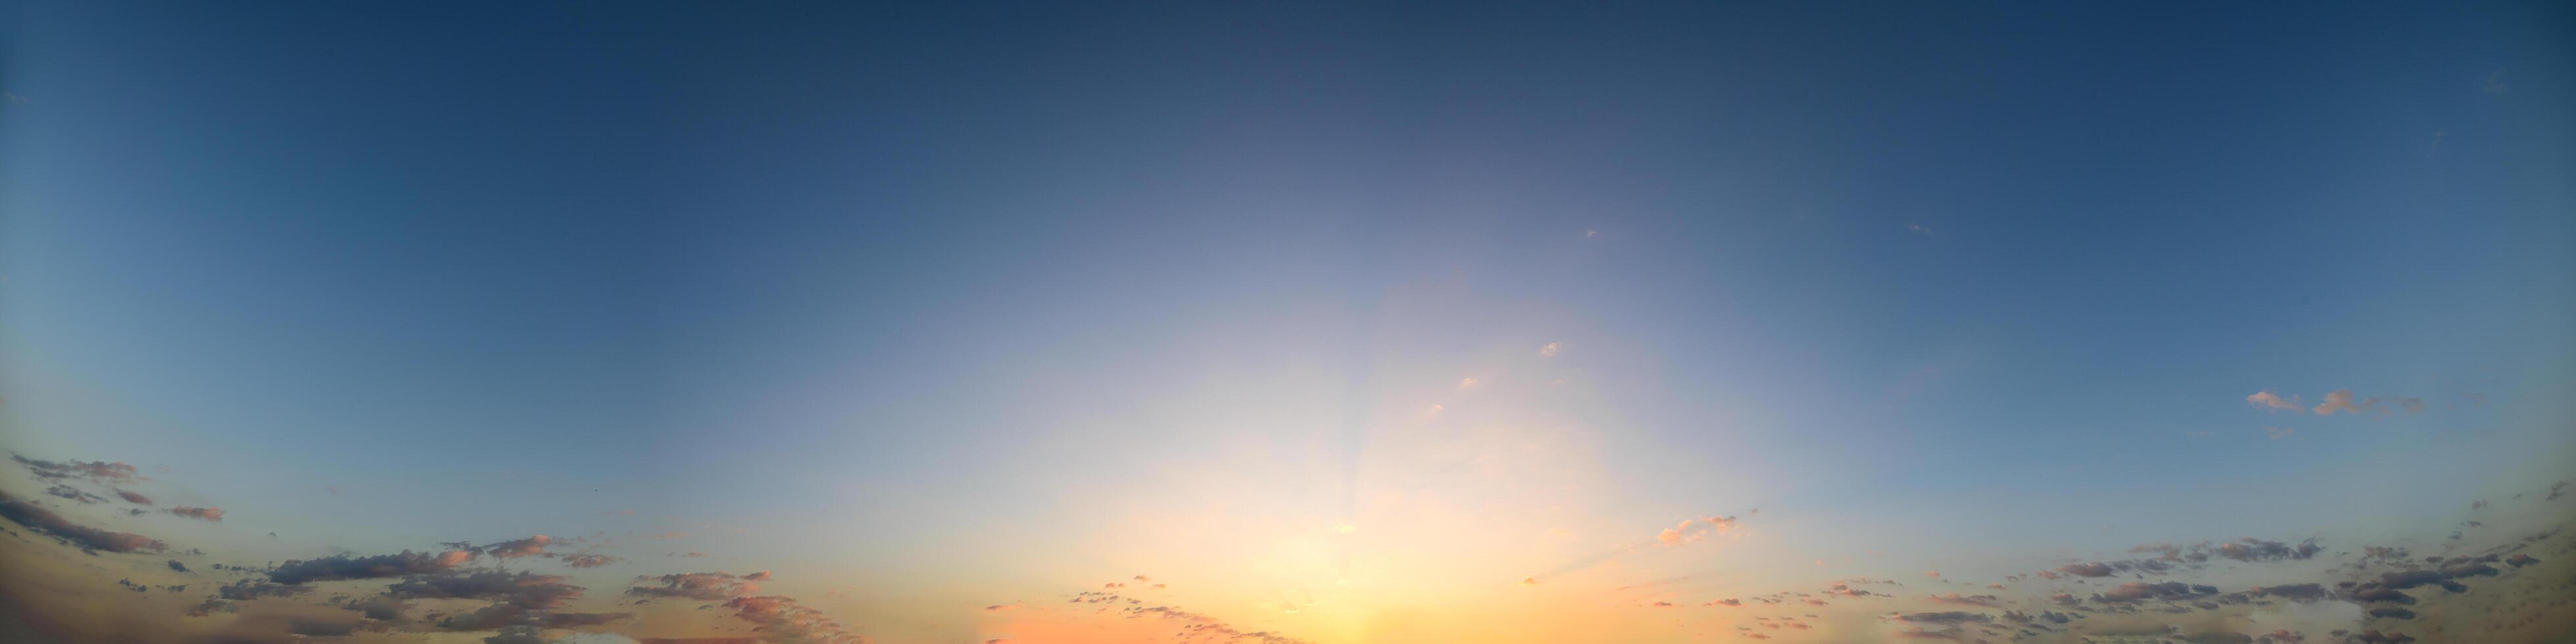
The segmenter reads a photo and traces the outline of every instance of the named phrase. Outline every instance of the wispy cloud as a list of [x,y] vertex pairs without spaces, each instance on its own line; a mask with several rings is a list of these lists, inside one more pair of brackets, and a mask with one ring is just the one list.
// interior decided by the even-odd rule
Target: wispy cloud
[[2270,391],[2266,390],[2249,395],[2245,399],[2248,404],[2256,408],[2279,411],[2284,410],[2296,413],[2304,413],[2306,409],[2303,403],[2299,401],[2294,397],[2286,399]]

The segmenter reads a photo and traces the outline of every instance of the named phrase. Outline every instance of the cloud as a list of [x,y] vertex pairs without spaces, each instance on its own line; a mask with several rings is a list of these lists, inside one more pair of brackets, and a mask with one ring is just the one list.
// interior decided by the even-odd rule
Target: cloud
[[2296,429],[2281,427],[2270,427],[2268,426],[2263,428],[2267,438],[2277,440],[2285,438],[2294,434]]
[[2310,601],[2326,597],[2326,590],[2318,583],[2303,583],[2253,588],[2248,594],[2259,596],[2271,596],[2303,601]]
[[[512,626],[519,626],[543,629],[563,629],[601,625],[632,617],[632,613],[597,613],[555,612],[531,609],[517,603],[497,603],[469,613],[458,614],[440,622],[442,628],[463,631],[497,630]],[[537,639],[538,643],[552,640]]]
[[2106,593],[2096,594],[2091,598],[2097,602],[2114,603],[2153,600],[2177,600],[2214,595],[2219,592],[2215,586],[2193,585],[2180,582],[2164,582],[2158,583],[2132,582],[2123,584]]
[[1933,595],[1925,598],[1935,603],[1957,605],[1969,605],[2002,608],[2002,599],[1995,595],[1963,595],[1954,592],[1943,595]]
[[1542,346],[1538,351],[1538,355],[1545,357],[1551,357],[1557,355],[1561,350],[1561,343],[1555,342],[1551,342]]
[[646,538],[653,539],[677,539],[687,537],[689,533],[682,531],[673,531],[671,532],[666,532],[650,535]]
[[554,541],[548,535],[537,534],[530,537],[505,541],[474,548],[464,548],[479,555],[487,555],[500,558],[512,558],[544,554],[543,550]]
[[2219,555],[2233,560],[2250,562],[2286,559],[2308,559],[2322,550],[2312,538],[2295,546],[2276,541],[2267,541],[2246,537],[2238,541],[2222,544],[2216,549]]
[[311,591],[311,588],[298,585],[276,583],[254,579],[240,579],[231,584],[217,587],[218,597],[227,600],[250,600],[265,597],[282,597],[300,595]]
[[1667,528],[1658,533],[1655,538],[1657,542],[1667,546],[1678,545],[1691,538],[1689,530],[1693,526],[1693,521],[1685,519],[1674,528]]
[[2295,413],[2301,413],[2305,411],[2304,404],[2294,399],[2286,399],[2267,390],[2248,395],[2245,399],[2249,405],[2259,409],[2277,410],[2286,410]]
[[1654,537],[1654,543],[1666,546],[1676,546],[1701,540],[1714,535],[1726,534],[1737,526],[1739,520],[1734,516],[1713,516],[1700,519],[1686,519],[1679,522],[1675,527],[1662,530]]
[[150,498],[138,493],[121,489],[115,489],[114,491],[118,496],[127,501],[135,504],[148,506],[154,504]]
[[1957,611],[1946,611],[1942,612],[1916,613],[1899,615],[1898,620],[1910,622],[1944,624],[1977,623],[1986,623],[1992,621],[1992,616],[1986,614]]
[[574,568],[593,568],[606,566],[622,560],[622,558],[608,555],[581,553],[559,555],[558,559],[567,565]]
[[830,619],[818,610],[801,605],[793,598],[781,595],[737,597],[726,602],[725,606],[734,609],[736,618],[756,624],[774,640],[792,642],[849,642],[857,639],[847,633],[839,623]]
[[180,516],[201,519],[213,522],[221,522],[224,511],[219,508],[208,508],[184,506],[168,508],[169,513]]
[[471,553],[461,550],[451,550],[436,554],[420,553],[405,550],[397,554],[357,557],[345,555],[307,560],[290,560],[268,572],[269,579],[280,583],[295,584],[317,581],[386,578],[409,575],[447,572],[470,559]]
[[58,539],[84,549],[123,553],[141,551],[161,551],[167,548],[163,542],[137,534],[109,531],[73,523],[54,512],[31,502],[0,493],[0,516],[35,531]]
[[68,485],[57,484],[46,489],[47,494],[85,504],[95,503],[104,501],[104,498]]
[[714,601],[724,600],[757,592],[759,586],[744,577],[721,572],[667,574],[656,577],[639,577],[638,581],[658,581],[660,585],[639,585],[628,588],[626,594],[651,598],[674,597]]
[[138,479],[136,466],[121,462],[85,462],[76,460],[60,462],[31,459],[13,453],[12,460],[31,469],[39,477],[49,479],[82,478],[105,484],[131,483]]
[[2376,399],[2365,400],[2357,404],[2353,401],[2354,395],[2352,389],[2342,389],[2327,393],[2324,402],[2311,409],[2315,413],[2321,415],[2329,415],[2339,411],[2350,413],[2356,413],[2375,407]]
[[528,609],[552,609],[581,596],[583,588],[569,584],[567,577],[537,574],[523,571],[515,573],[494,570],[465,573],[441,573],[410,576],[387,587],[387,594],[406,599],[477,599],[490,600]]
[[2115,573],[2111,566],[2098,562],[2071,564],[2059,568],[2057,571],[2076,576],[2096,578],[2109,576]]

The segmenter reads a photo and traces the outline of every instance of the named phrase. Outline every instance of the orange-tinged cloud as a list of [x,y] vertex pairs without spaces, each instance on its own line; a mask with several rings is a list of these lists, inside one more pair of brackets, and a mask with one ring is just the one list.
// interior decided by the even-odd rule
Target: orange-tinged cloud
[[2295,413],[2303,413],[2306,409],[2301,403],[2291,399],[2286,399],[2268,390],[2246,396],[2247,403],[2255,408],[2271,410],[2286,410]]

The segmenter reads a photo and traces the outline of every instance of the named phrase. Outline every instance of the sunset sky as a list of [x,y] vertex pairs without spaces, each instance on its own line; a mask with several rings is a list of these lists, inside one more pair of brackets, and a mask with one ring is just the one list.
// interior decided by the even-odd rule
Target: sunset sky
[[[762,584],[881,642],[1288,641],[1872,641],[1895,637],[1941,592],[1998,593],[2004,604],[2066,591],[2025,577],[2173,542],[2484,548],[2463,521],[2537,531],[2571,516],[2549,487],[2576,472],[2576,19],[2565,5],[2260,6],[1675,5],[1568,8],[1485,5],[837,3],[833,4],[2,3],[0,14],[0,446],[28,461],[132,463],[135,479],[32,465],[0,473],[0,493],[290,582],[266,564],[548,536],[617,559],[592,568],[465,550],[474,562],[567,575],[600,610],[648,575],[772,571]],[[2326,558],[2218,555],[2245,563],[2184,578],[2230,591],[2327,575]],[[711,617],[650,614],[557,635],[705,636]],[[1708,602],[1795,592],[1790,630]],[[1110,592],[1189,617],[1098,614],[1083,592]],[[1797,605],[1862,577],[1898,598]],[[117,491],[150,495],[155,513],[127,513]],[[219,506],[220,522],[157,510]]]

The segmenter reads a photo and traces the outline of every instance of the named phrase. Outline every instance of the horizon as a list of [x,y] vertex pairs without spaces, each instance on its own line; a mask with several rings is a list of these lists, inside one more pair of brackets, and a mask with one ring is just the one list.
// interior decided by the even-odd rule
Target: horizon
[[225,4],[0,1],[0,452],[0,639],[32,641],[945,642],[2067,642],[2129,637],[2204,642],[2572,641],[2576,428],[2576,21],[2565,4],[2020,6],[1616,4]]

